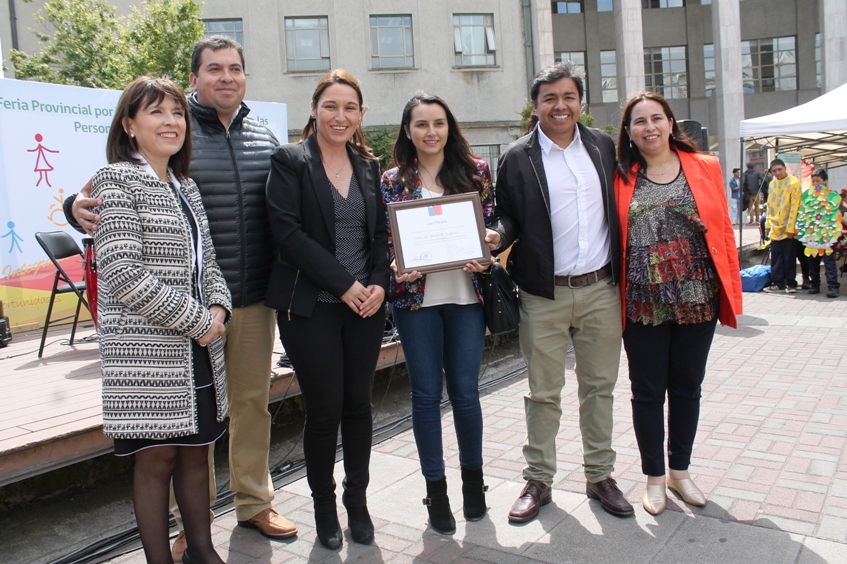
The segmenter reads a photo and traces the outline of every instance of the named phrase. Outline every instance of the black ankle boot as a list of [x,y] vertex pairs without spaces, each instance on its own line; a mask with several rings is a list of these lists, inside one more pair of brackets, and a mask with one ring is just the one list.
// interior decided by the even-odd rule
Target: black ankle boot
[[463,484],[462,488],[463,496],[463,512],[466,520],[471,521],[477,521],[483,518],[487,510],[485,496],[488,486],[484,484],[482,468],[474,470],[463,468],[461,470]]
[[353,540],[359,544],[370,545],[374,539],[374,526],[368,511],[367,506],[359,507],[347,507],[348,524],[351,534]]
[[342,544],[342,536],[336,512],[315,512],[316,532],[320,543],[329,550],[336,550],[340,548]]
[[423,504],[427,506],[431,527],[437,532],[441,534],[449,535],[454,533],[456,523],[451,511],[447,494],[447,488],[446,477],[436,481],[426,480],[427,493],[427,497],[423,499]]

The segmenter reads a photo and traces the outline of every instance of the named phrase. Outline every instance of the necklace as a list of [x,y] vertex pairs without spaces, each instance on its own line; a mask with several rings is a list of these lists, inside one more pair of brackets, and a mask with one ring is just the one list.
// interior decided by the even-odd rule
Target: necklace
[[342,163],[342,167],[337,171],[333,168],[325,161],[321,159],[323,164],[328,168],[335,174],[335,178],[339,178],[340,173],[345,169],[347,161],[343,161]]
[[645,172],[645,174],[648,174],[656,176],[660,176],[665,174],[669,171],[677,164],[678,160],[676,156],[671,163],[664,171],[656,173],[650,172]]
[[[420,162],[418,162],[418,166],[422,169],[430,176],[432,183],[431,185],[434,187],[437,187],[436,177]],[[422,184],[423,182],[423,178],[421,176],[421,178]]]

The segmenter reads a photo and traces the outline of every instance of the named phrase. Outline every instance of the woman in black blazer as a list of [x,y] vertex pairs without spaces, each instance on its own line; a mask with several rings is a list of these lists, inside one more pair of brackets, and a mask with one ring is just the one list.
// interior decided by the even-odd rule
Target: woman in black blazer
[[333,472],[339,424],[341,429],[345,474],[343,499],[353,540],[363,544],[372,543],[374,528],[365,504],[372,431],[371,406],[373,379],[384,327],[383,304],[389,280],[388,248],[384,206],[380,193],[379,164],[365,145],[361,122],[364,112],[359,81],[340,68],[327,74],[319,82],[311,102],[311,116],[299,144],[282,146],[274,152],[266,193],[269,218],[278,256],[273,268],[265,304],[277,310],[281,340],[296,373],[307,409],[304,445],[308,482],[312,491],[317,533],[320,543],[330,549],[340,548],[342,538],[337,516]]

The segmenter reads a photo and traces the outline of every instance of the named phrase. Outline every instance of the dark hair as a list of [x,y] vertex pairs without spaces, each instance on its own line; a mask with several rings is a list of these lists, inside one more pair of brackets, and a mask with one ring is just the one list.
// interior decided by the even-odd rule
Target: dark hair
[[444,148],[444,162],[436,177],[443,187],[445,194],[455,194],[475,191],[480,192],[484,189],[484,181],[479,175],[477,166],[474,160],[474,155],[454,116],[444,100],[437,96],[421,92],[416,94],[407,102],[402,113],[400,130],[394,146],[394,159],[398,169],[398,177],[402,179],[408,190],[414,190],[416,184],[413,180],[416,174],[416,162],[417,154],[415,146],[409,137],[413,109],[423,104],[437,104],[445,110],[448,126],[448,136]]
[[554,83],[564,78],[572,78],[576,84],[580,100],[582,103],[584,94],[584,71],[570,60],[566,62],[557,62],[550,66],[543,68],[534,76],[530,92],[533,103],[537,104],[539,92],[542,84],[547,84]]
[[[326,74],[319,80],[311,100],[311,106],[316,110],[321,96],[328,87],[334,84],[344,84],[354,89],[357,95],[361,114],[364,114],[363,96],[360,83],[354,76],[344,69],[336,69]],[[376,159],[366,144],[363,130],[360,122],[348,143],[357,154],[366,159]],[[316,118],[310,117],[302,132],[300,144],[316,131]]]
[[673,122],[669,143],[672,149],[689,153],[699,152],[697,147],[679,126],[670,106],[663,96],[651,91],[643,91],[638,93],[629,100],[625,106],[622,118],[617,145],[618,161],[618,171],[625,181],[629,182],[629,174],[634,165],[638,164],[640,169],[646,169],[647,164],[636,145],[631,140],[628,130],[631,121],[634,108],[639,103],[650,100],[657,102],[662,108],[666,117]]
[[160,103],[166,96],[170,96],[182,109],[185,120],[185,137],[182,147],[168,160],[168,164],[178,179],[187,179],[189,175],[189,167],[192,150],[189,111],[186,96],[180,87],[168,78],[145,76],[134,79],[124,90],[115,111],[108,137],[106,150],[108,163],[127,162],[142,164],[136,156],[139,152],[136,140],[130,137],[124,127],[127,120],[134,119],[139,112],[151,105]]
[[740,168],[733,168],[731,173],[740,172]]
[[787,167],[786,166],[783,160],[778,158],[771,161],[770,166],[771,167],[778,165],[783,167]]
[[222,49],[235,49],[239,55],[241,62],[242,68],[246,68],[243,47],[237,42],[229,37],[218,35],[213,35],[204,38],[196,43],[193,47],[190,72],[197,76],[201,64],[202,52],[208,48],[215,52]]
[[828,181],[828,175],[827,171],[821,168],[817,168],[812,172],[811,176],[815,176],[820,177],[823,181]]

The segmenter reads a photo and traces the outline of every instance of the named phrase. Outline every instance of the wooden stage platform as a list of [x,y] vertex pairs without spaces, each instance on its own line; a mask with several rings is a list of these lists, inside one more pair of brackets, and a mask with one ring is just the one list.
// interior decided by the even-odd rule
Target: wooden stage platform
[[[73,347],[66,345],[71,326],[59,326],[50,330],[42,359],[37,358],[41,330],[16,334],[7,348],[0,348],[0,487],[113,451],[112,441],[102,434],[100,371],[99,353],[96,340],[79,342],[96,334],[90,321],[80,324]],[[272,402],[281,400],[286,393],[290,397],[300,393],[296,378],[290,369],[275,367],[283,348],[276,338],[270,396]],[[379,370],[405,361],[399,342],[383,346],[378,365]]]

